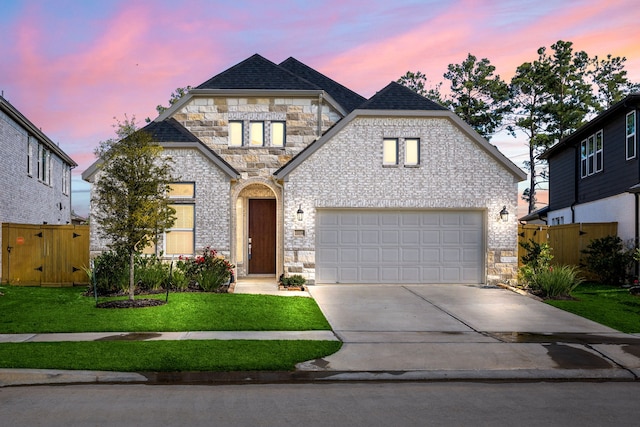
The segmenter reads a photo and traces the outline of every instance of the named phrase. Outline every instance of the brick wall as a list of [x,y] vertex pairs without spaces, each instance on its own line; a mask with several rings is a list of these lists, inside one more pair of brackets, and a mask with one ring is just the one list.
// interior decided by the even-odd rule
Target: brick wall
[[[515,217],[517,201],[517,183],[512,174],[483,150],[447,118],[356,118],[291,173],[285,185],[284,226],[285,271],[302,273],[313,281],[315,269],[315,213],[317,208],[341,207],[358,208],[420,208],[431,209],[464,208],[485,210],[487,219],[486,270],[488,282],[511,280],[515,277],[517,245],[517,223]],[[420,138],[420,167],[382,167],[382,142],[383,138]],[[499,222],[499,212],[505,204],[511,215],[508,223]],[[304,224],[296,221],[295,214],[300,204],[305,213]],[[305,229],[304,237],[294,236],[295,229]],[[403,152],[401,147],[398,158],[402,164]]]

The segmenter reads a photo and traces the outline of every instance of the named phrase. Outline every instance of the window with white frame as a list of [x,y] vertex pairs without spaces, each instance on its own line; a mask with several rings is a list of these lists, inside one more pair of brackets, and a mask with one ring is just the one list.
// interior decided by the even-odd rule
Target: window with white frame
[[636,157],[636,115],[634,110],[626,115],[626,160],[632,159]]
[[70,167],[64,163],[63,167],[62,180],[62,191],[64,195],[68,195],[69,194],[70,184]]
[[580,154],[581,158],[581,177],[584,178],[590,176],[603,170],[603,131],[600,130],[581,142]]
[[398,163],[398,139],[383,139],[383,165],[390,166],[396,166]]
[[33,171],[33,143],[32,138],[33,137],[29,136],[27,142],[27,174],[32,177]]
[[51,171],[52,167],[51,162],[51,154],[49,150],[45,148],[42,144],[38,144],[38,163],[37,176],[40,181],[46,184],[51,184]]

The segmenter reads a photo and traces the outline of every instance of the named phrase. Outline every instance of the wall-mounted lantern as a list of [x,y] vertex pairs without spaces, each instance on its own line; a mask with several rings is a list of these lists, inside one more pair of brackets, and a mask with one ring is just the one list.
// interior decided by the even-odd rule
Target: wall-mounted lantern
[[503,206],[503,207],[499,214],[500,218],[503,222],[507,222],[509,218],[509,213],[506,208],[506,206]]
[[301,205],[300,205],[296,213],[296,217],[298,221],[303,221],[304,216],[304,212],[301,208]]

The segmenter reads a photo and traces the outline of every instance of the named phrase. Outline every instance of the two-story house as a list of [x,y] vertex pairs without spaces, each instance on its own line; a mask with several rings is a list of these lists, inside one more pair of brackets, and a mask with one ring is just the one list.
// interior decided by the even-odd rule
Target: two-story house
[[[518,184],[526,175],[452,112],[398,84],[391,82],[368,100],[292,57],[277,65],[257,54],[200,84],[144,128],[174,161],[177,180],[170,195],[177,213],[176,225],[161,238],[160,248],[165,257],[195,254],[208,245],[222,252],[237,266],[237,276],[259,275],[302,274],[312,283],[483,283],[514,278],[517,265],[517,223],[515,217]],[[108,244],[99,238],[94,220],[92,224],[92,251],[106,250]],[[99,179],[100,170],[98,161],[82,174],[89,183]]]
[[638,195],[640,191],[640,166],[637,131],[638,111],[640,104],[640,94],[636,93],[628,96],[602,113],[567,137],[546,151],[541,157],[548,161],[550,174],[548,224],[553,225],[569,223],[596,222],[618,222],[618,235],[624,242],[632,243],[638,240],[639,232]]
[[[56,144],[10,103],[0,95],[0,223],[43,224],[69,224],[71,220],[71,170],[78,165]],[[5,248],[4,243],[0,234],[0,247]]]

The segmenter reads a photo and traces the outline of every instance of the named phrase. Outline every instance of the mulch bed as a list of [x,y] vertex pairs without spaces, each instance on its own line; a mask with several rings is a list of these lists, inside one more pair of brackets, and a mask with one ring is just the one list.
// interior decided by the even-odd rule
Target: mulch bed
[[166,304],[166,301],[157,299],[137,299],[131,300],[127,299],[125,300],[116,300],[99,303],[97,305],[98,308],[138,308],[151,307],[158,306]]

